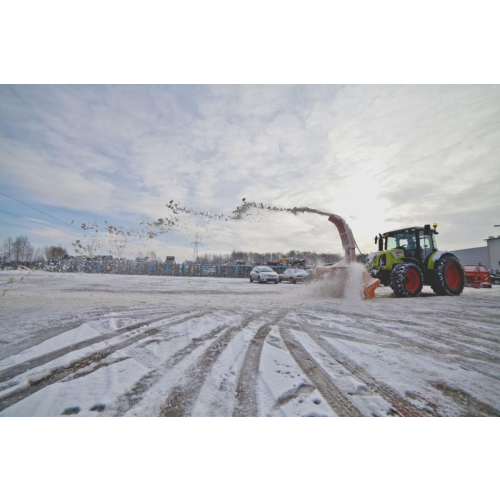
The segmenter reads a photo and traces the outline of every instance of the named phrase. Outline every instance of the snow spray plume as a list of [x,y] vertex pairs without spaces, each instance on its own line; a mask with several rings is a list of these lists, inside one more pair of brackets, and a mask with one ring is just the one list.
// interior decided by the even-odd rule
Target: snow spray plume
[[131,238],[142,240],[150,240],[170,232],[179,226],[182,227],[177,216],[171,217],[161,217],[152,222],[148,221],[141,221],[139,225],[147,226],[138,230],[131,227],[119,226],[115,226],[105,221],[101,225],[96,221],[89,223],[81,223],[81,229],[86,232],[84,241],[77,239],[72,245],[76,254],[87,254],[92,258],[103,245],[103,240],[98,237],[106,234],[113,249],[111,253],[115,253],[119,258],[127,246]]
[[183,207],[171,200],[166,206],[175,215],[182,213],[191,215],[195,217],[200,217],[208,220],[223,221],[236,221],[243,220],[246,214],[253,209],[266,211],[275,213],[278,212],[285,212],[297,215],[301,213],[314,213],[320,215],[328,216],[331,214],[307,207],[302,207],[286,208],[273,205],[255,202],[247,202],[245,197],[243,199],[243,204],[232,211],[232,215],[226,215],[223,213],[218,214],[218,213],[199,211]]
[[310,287],[310,294],[317,297],[334,298],[342,298],[348,301],[355,302],[360,302],[363,298],[363,276],[365,269],[363,265],[359,263],[352,263],[348,264],[344,261],[338,263],[334,274],[326,272],[313,281]]
[[86,232],[84,241],[77,239],[72,245],[76,254],[87,254],[92,257],[102,248],[102,241],[98,238],[101,233],[107,234],[112,245],[117,248],[118,253],[122,252],[127,244],[129,238],[151,240],[174,231],[187,230],[187,225],[180,219],[184,215],[204,219],[207,223],[243,221],[248,213],[253,210],[267,211],[273,213],[283,212],[297,215],[301,213],[313,213],[326,216],[331,214],[307,207],[286,208],[257,202],[248,202],[243,198],[243,204],[229,214],[191,209],[180,205],[172,199],[165,206],[171,212],[153,221],[142,221],[138,224],[144,227],[139,230],[122,226],[115,226],[105,221],[102,229],[97,221],[81,224],[81,229]]

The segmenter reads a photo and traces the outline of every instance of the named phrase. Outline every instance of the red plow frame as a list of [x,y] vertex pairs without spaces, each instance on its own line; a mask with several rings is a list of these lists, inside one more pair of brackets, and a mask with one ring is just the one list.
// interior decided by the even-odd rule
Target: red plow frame
[[491,288],[492,286],[491,276],[489,272],[485,266],[481,265],[463,265],[466,281],[465,286],[477,288]]

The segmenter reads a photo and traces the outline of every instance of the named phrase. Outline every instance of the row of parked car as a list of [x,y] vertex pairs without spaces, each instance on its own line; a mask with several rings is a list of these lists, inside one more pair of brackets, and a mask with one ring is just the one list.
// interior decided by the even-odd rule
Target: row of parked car
[[[281,274],[276,273],[271,267],[265,266],[257,266],[252,269],[249,278],[250,282],[256,281],[260,283],[273,283],[277,284],[281,282],[288,282],[293,284],[311,281],[312,279],[314,268],[312,267],[307,269],[295,268],[288,268]],[[500,273],[494,271],[491,275],[491,282],[489,285],[491,288],[491,284],[500,285]]]
[[250,282],[267,283],[273,283],[277,284],[281,282],[288,282],[292,284],[311,281],[312,280],[313,268],[306,269],[296,268],[288,268],[281,274],[276,273],[272,268],[265,266],[256,266],[250,273],[249,278]]

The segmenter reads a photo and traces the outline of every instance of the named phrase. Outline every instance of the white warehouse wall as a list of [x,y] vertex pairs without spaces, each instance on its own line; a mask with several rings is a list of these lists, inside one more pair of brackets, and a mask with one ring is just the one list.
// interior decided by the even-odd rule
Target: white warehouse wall
[[500,237],[497,236],[496,238],[489,238],[487,241],[487,246],[489,254],[489,259],[491,268],[495,270],[500,269]]
[[481,264],[490,269],[490,259],[487,245],[483,247],[479,247],[452,251],[452,253],[456,255],[462,265],[474,265]]

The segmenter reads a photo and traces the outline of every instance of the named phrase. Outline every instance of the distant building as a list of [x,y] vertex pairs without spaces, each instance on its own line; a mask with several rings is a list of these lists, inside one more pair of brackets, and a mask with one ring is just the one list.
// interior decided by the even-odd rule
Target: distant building
[[459,258],[461,265],[474,265],[481,264],[488,268],[493,270],[500,269],[500,236],[491,236],[486,239],[487,245],[482,247],[476,247],[467,249],[455,250],[452,252]]
[[490,260],[487,246],[456,250],[455,249],[452,253],[456,255],[462,265],[476,265],[480,263],[489,269],[490,267]]
[[487,246],[489,255],[489,259],[491,268],[496,270],[500,268],[500,236],[495,237],[491,236],[487,240]]

